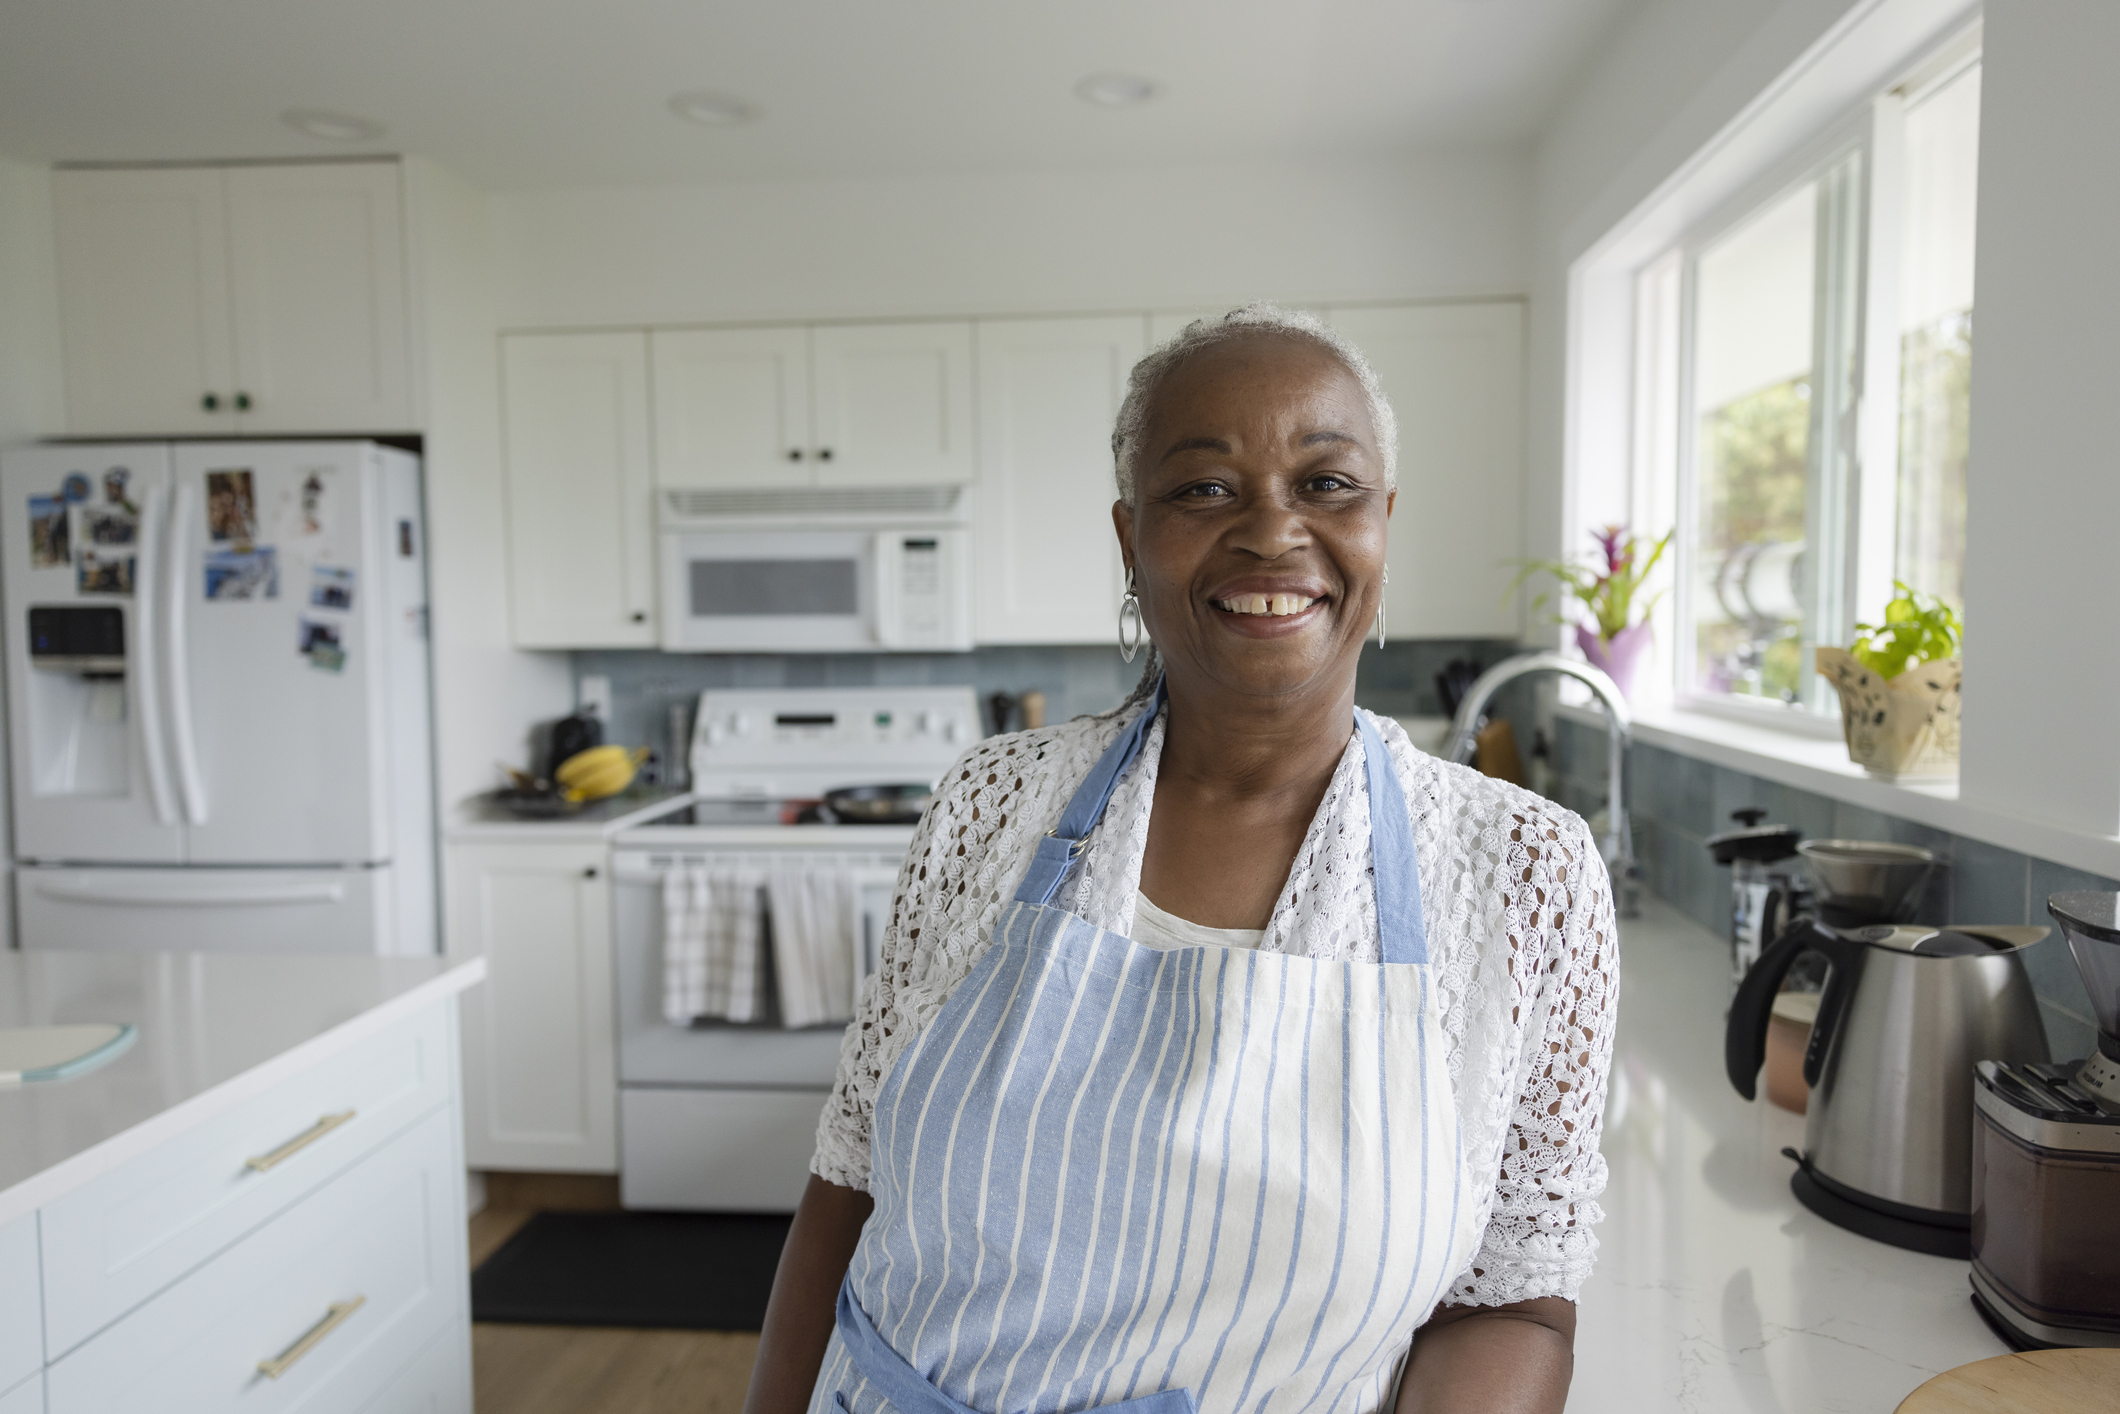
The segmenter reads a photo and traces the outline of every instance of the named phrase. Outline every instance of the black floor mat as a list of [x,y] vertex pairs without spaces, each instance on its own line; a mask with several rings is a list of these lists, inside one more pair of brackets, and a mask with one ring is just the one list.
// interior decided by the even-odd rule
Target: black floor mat
[[776,1267],[791,1219],[785,1216],[639,1212],[539,1212],[472,1274],[472,1319],[482,1322],[745,1331],[760,1331]]

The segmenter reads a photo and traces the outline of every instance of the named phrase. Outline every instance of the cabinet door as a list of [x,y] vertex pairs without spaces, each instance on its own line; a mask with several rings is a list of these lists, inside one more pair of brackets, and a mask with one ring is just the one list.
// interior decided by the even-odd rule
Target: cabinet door
[[655,475],[657,486],[710,487],[778,487],[811,485],[809,335],[803,326],[769,328],[671,331],[651,335],[651,361],[654,395]]
[[416,424],[411,405],[404,248],[398,163],[380,162],[230,168],[226,180],[239,428],[250,434],[411,430]]
[[822,485],[912,485],[962,483],[973,480],[971,326],[962,322],[819,326],[812,330],[813,433],[816,483]]
[[77,435],[226,433],[234,430],[234,365],[229,314],[229,265],[222,171],[203,167],[122,171],[61,171],[53,174],[64,379],[69,431]]
[[977,506],[975,638],[988,643],[1093,643],[1111,639],[1124,579],[1112,517],[1115,494],[1109,437],[1130,369],[1143,353],[1146,331],[1142,316],[982,322],[978,325],[979,473]]
[[502,339],[511,636],[518,647],[549,648],[650,646],[655,643],[652,476],[650,467],[646,336],[640,333],[509,335]]
[[486,957],[486,984],[466,994],[462,1010],[467,1162],[476,1168],[612,1173],[617,1170],[615,1045],[613,1011],[610,901],[606,852],[601,842],[543,843],[451,844],[446,847],[450,954]]
[[1410,307],[1334,307],[1331,324],[1360,347],[1375,368],[1398,421],[1398,495],[1390,529],[1387,637],[1514,636],[1521,630],[1518,608],[1506,593],[1521,549],[1523,478],[1523,306],[1517,300]]

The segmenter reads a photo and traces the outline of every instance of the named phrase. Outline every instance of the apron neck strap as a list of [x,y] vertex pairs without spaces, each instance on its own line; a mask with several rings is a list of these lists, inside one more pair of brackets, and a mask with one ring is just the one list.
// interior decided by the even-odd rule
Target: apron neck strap
[[[1364,746],[1381,956],[1384,963],[1425,963],[1426,941],[1410,812],[1387,749],[1368,714],[1357,708],[1353,715]],[[1103,754],[1071,798],[1056,825],[1042,837],[1014,900],[1036,906],[1048,905],[1104,813],[1122,775],[1139,754],[1168,697],[1161,678],[1146,706]]]

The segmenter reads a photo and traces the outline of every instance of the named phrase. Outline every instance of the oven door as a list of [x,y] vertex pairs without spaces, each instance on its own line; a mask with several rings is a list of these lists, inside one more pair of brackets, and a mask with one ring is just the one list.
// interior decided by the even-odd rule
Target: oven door
[[666,530],[662,538],[660,612],[662,648],[680,651],[861,651],[884,647],[878,628],[876,534],[868,529]]

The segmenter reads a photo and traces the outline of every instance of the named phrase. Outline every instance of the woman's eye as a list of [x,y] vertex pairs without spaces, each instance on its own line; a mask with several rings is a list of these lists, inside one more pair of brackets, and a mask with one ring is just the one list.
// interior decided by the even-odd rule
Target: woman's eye
[[1180,494],[1188,498],[1211,498],[1229,495],[1229,489],[1221,483],[1207,482],[1186,487]]
[[1328,492],[1350,489],[1352,483],[1338,473],[1322,473],[1311,478],[1308,485],[1311,490]]

